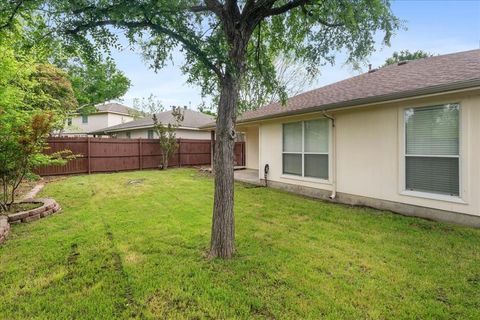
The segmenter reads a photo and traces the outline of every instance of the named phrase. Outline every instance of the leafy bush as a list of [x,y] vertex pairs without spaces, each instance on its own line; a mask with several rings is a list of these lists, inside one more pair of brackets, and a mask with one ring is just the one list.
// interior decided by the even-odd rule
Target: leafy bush
[[162,151],[162,169],[166,170],[168,167],[168,162],[169,160],[177,150],[179,146],[177,142],[176,133],[177,128],[179,127],[184,118],[184,114],[181,107],[173,107],[171,113],[172,121],[167,123],[162,123],[158,118],[155,113],[152,116],[153,121],[154,125],[154,129],[159,137],[159,141]]
[[34,170],[39,167],[44,165],[59,164],[64,164],[74,155],[69,151],[64,151],[55,153],[48,155],[43,153],[47,147],[46,139],[52,129],[53,119],[53,114],[50,112],[36,112],[31,115],[24,113],[24,118],[18,117],[15,122],[17,122],[15,126],[0,126],[0,176],[2,188],[0,202],[0,211],[9,211],[15,200],[16,192],[21,183],[26,177],[34,175]]
[[38,62],[34,54],[20,51],[15,49],[19,36],[14,33],[2,32],[0,36],[0,195],[0,212],[8,211],[15,200],[15,194],[22,181],[27,177],[33,176],[35,169],[42,165],[53,164],[62,164],[72,157],[71,152],[65,151],[48,155],[44,154],[47,145],[46,140],[52,130],[58,126],[67,111],[77,106],[70,83],[66,74],[56,67],[47,63]]

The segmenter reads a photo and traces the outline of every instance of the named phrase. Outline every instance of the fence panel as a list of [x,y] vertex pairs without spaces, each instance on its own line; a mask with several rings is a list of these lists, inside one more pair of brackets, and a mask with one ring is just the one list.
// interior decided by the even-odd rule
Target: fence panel
[[[162,152],[158,139],[124,139],[102,138],[63,138],[52,138],[48,139],[49,148],[44,151],[48,154],[64,150],[70,150],[78,156],[63,166],[49,166],[38,168],[37,173],[43,176],[54,175],[64,175],[84,173],[125,171],[158,168],[162,160]],[[211,165],[211,140],[178,139],[179,147],[169,161],[169,166],[190,166]],[[245,142],[237,142],[235,146],[235,166],[245,166]]]
[[42,167],[37,170],[38,174],[43,176],[50,175],[76,174],[83,173],[88,173],[88,149],[87,138],[53,138],[48,140],[49,147],[45,151],[46,154],[51,154],[59,151],[70,150],[77,155],[76,159],[69,161],[66,165],[60,166],[53,166]]
[[139,154],[139,141],[135,139],[113,139],[91,138],[90,141],[90,172],[103,172],[120,171],[140,169]]
[[245,142],[237,142],[235,143],[234,152],[234,165],[237,166],[245,166]]
[[204,165],[210,165],[211,157],[211,140],[186,140],[182,139],[180,142],[178,151],[180,154],[180,161],[181,165],[187,166]]

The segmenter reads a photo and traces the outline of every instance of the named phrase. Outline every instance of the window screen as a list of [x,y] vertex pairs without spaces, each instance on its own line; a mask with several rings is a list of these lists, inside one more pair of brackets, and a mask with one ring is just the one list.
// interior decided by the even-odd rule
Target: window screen
[[459,116],[460,108],[458,104],[448,104],[446,105],[407,109],[405,113],[406,147],[406,189],[420,191],[458,196],[459,194]]
[[327,180],[329,176],[329,119],[317,119],[317,120],[289,123],[283,125],[283,173],[296,175],[300,176],[318,178]]

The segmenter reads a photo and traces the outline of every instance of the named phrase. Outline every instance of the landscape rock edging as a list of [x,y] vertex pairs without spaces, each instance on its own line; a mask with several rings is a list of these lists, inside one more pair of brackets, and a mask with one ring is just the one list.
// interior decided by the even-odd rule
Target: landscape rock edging
[[62,209],[55,200],[50,198],[42,198],[40,199],[26,199],[20,202],[22,203],[29,202],[39,202],[43,204],[42,206],[30,210],[24,211],[19,212],[8,215],[8,223],[25,223],[37,220],[58,212]]
[[1,245],[4,241],[5,242],[7,236],[10,230],[10,225],[8,222],[8,217],[6,216],[0,216],[0,243]]
[[0,244],[5,242],[10,230],[10,224],[26,223],[40,219],[59,212],[61,208],[57,202],[53,199],[49,198],[43,198],[39,199],[26,199],[19,202],[22,203],[43,203],[40,207],[29,210],[19,212],[10,214],[5,216],[0,216]]

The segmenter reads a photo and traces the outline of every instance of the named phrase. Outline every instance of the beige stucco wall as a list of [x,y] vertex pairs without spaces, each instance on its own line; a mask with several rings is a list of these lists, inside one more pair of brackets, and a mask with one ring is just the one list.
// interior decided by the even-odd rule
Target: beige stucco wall
[[252,126],[254,127],[249,127],[242,130],[245,134],[245,146],[246,167],[252,169],[259,169],[259,130],[258,126]]
[[[326,181],[290,176],[282,174],[282,122],[295,121],[322,117],[321,113],[272,120],[259,123],[259,164],[262,169],[267,162],[270,166],[269,180],[329,190],[333,190],[333,167],[336,166],[336,184],[338,192],[462,213],[480,216],[480,91],[453,94],[359,108],[353,108],[329,113],[336,118],[335,134],[336,160],[333,156],[332,142],[330,153],[330,181]],[[404,108],[459,102],[461,106],[461,198],[442,196],[432,198],[428,195],[404,191],[404,165],[403,161],[404,139]]]
[[88,123],[82,123],[82,115],[72,117],[72,125],[65,128],[64,133],[86,133],[92,131],[98,130],[104,128],[108,125],[108,113],[102,113],[100,114],[92,114],[88,115]]
[[[206,131],[192,130],[178,129],[176,132],[176,137],[182,139],[189,139],[206,140],[210,140],[210,132]],[[144,139],[148,138],[148,129],[137,129],[135,130],[125,131],[119,132],[115,132],[116,138],[127,138],[126,132],[130,132],[132,139],[144,138]],[[159,137],[154,131],[154,138]]]
[[111,113],[98,113],[94,114],[88,114],[88,123],[82,123],[82,115],[72,116],[72,125],[70,126],[66,125],[64,132],[66,134],[82,134],[98,130],[103,129],[110,126],[116,125],[134,120],[134,118],[130,116]]
[[112,113],[108,113],[108,127],[120,124],[129,122],[134,120],[134,117],[127,115],[118,114]]

